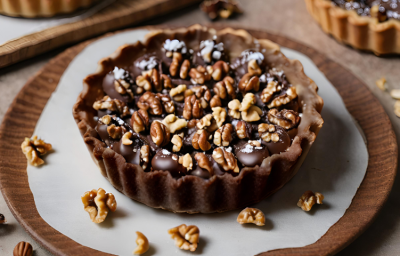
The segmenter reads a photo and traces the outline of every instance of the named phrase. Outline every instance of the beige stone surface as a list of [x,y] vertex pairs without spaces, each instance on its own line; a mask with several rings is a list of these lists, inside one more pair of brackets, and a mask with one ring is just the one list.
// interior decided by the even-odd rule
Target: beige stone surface
[[[375,86],[375,81],[383,76],[387,79],[389,89],[400,88],[400,57],[380,58],[368,53],[359,52],[338,43],[332,38],[324,34],[307,12],[303,0],[238,0],[242,3],[244,14],[226,22],[227,24],[238,25],[245,27],[265,30],[286,36],[316,49],[350,70],[366,84],[383,105],[391,120],[396,133],[397,138],[400,138],[400,119],[395,116],[393,112],[394,101],[388,93],[383,92]],[[388,201],[375,222],[369,227],[367,231],[338,255],[400,255],[400,206],[400,183],[398,178]],[[51,53],[5,69],[0,70],[0,120],[2,120],[5,113],[12,100],[29,78],[33,75],[52,57],[57,53]],[[50,255],[29,237],[12,216],[2,197],[0,195],[0,212],[6,215],[9,224],[0,228],[0,255],[11,255],[13,247],[21,240],[32,242],[36,256]],[[207,24],[209,20],[195,7],[143,24],[143,25],[163,23],[184,26],[196,23]]]

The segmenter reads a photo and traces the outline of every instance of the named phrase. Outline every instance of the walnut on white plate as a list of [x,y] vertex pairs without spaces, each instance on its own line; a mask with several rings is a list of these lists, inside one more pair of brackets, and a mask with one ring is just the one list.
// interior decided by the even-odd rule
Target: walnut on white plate
[[138,231],[136,232],[137,236],[136,242],[137,246],[133,252],[133,254],[138,255],[139,255],[143,254],[147,252],[149,248],[149,242],[146,236],[142,233]]
[[35,166],[39,166],[43,164],[44,164],[44,160],[40,157],[52,150],[52,145],[43,141],[36,136],[35,135],[32,139],[28,138],[25,138],[21,145],[22,152],[23,152],[27,159],[29,164]]
[[92,189],[94,190],[85,192],[81,199],[84,206],[84,210],[88,212],[92,221],[95,223],[100,223],[104,221],[108,214],[110,210],[114,212],[116,210],[117,204],[114,195],[111,193],[106,193],[104,189],[100,188],[98,190]]
[[298,207],[305,211],[310,211],[314,204],[323,204],[323,202],[324,196],[320,193],[317,192],[315,193],[309,190],[310,191],[306,191],[300,198],[297,204]]
[[265,217],[264,213],[260,210],[256,208],[246,208],[240,212],[237,218],[237,222],[241,224],[250,223],[252,223],[258,226],[264,226],[265,224]]
[[187,226],[184,224],[181,225],[176,227],[169,230],[168,229],[168,233],[172,236],[170,237],[175,240],[175,245],[179,248],[184,250],[195,251],[197,248],[199,240],[199,235],[200,231],[199,231],[198,227],[193,225]]

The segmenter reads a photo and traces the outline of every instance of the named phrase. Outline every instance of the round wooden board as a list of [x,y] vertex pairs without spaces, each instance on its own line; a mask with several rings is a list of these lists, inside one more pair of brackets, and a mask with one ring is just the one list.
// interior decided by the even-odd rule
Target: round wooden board
[[[364,84],[351,73],[322,54],[306,46],[281,36],[248,29],[250,33],[257,38],[267,38],[283,46],[301,52],[311,58],[318,67],[338,90],[348,110],[357,121],[364,132],[366,137],[369,156],[369,161],[366,175],[345,215],[335,224],[315,243],[304,247],[280,249],[261,253],[262,256],[277,255],[333,255],[348,245],[372,223],[388,197],[396,175],[398,150],[395,135],[388,117],[379,102]],[[110,255],[81,245],[60,233],[47,224],[40,216],[36,208],[33,196],[29,186],[26,168],[26,160],[20,149],[20,145],[25,137],[31,136],[43,109],[52,93],[55,89],[63,73],[75,56],[96,39],[82,43],[66,50],[50,61],[44,68],[28,81],[14,100],[7,112],[0,128],[0,188],[8,205],[15,217],[32,237],[55,255]],[[145,27],[150,30],[155,27]],[[213,26],[218,29],[222,27]],[[109,36],[115,33],[104,35]],[[327,150],[327,154],[332,153]]]

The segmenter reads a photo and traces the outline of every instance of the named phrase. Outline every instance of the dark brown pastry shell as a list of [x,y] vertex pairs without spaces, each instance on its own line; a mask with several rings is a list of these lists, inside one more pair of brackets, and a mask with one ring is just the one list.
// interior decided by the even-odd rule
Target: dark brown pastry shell
[[[323,123],[320,113],[323,105],[323,100],[317,94],[317,87],[313,81],[304,74],[303,67],[299,61],[287,59],[280,51],[279,46],[268,40],[256,40],[244,30],[225,29],[220,31],[203,27],[199,25],[195,25],[188,28],[169,30],[157,30],[148,34],[144,43],[140,42],[119,47],[115,53],[99,62],[97,72],[86,77],[83,82],[83,90],[79,96],[73,108],[73,114],[82,135],[92,157],[102,173],[115,188],[130,198],[154,208],[160,208],[175,212],[204,213],[221,212],[244,207],[258,202],[275,192],[279,189],[295,175]],[[217,41],[224,42],[225,49],[229,49],[231,59],[238,57],[243,50],[255,47],[255,41],[259,44],[261,48],[266,50],[263,54],[271,67],[275,67],[284,71],[289,81],[296,87],[302,112],[302,119],[298,129],[298,133],[287,151],[267,157],[260,166],[243,168],[237,176],[227,174],[212,177],[208,180],[195,176],[189,175],[176,179],[168,172],[160,171],[144,172],[140,166],[126,162],[122,156],[106,146],[100,139],[94,128],[96,124],[93,117],[98,113],[92,108],[93,103],[103,97],[102,82],[105,75],[117,67],[127,67],[136,59],[152,49],[159,49],[167,38],[184,40],[189,49],[198,46],[201,40],[212,39],[213,35],[218,35]]]

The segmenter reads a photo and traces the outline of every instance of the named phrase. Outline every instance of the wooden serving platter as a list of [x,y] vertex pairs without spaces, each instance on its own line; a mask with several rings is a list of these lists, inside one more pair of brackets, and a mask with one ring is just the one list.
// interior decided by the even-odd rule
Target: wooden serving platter
[[23,60],[33,57],[62,46],[79,42],[83,40],[131,25],[175,11],[192,4],[197,4],[202,0],[116,0],[116,1],[94,15],[76,22],[56,26],[12,40],[0,46],[0,68],[4,67]]
[[[320,53],[313,49],[284,37],[261,31],[248,30],[255,38],[267,38],[283,46],[301,52],[311,58],[318,67],[338,90],[349,112],[356,120],[365,134],[369,157],[369,161],[366,175],[351,204],[342,218],[335,224],[316,242],[305,247],[280,249],[258,254],[263,256],[276,255],[332,255],[340,251],[360,235],[374,220],[388,197],[396,175],[398,150],[395,135],[388,117],[378,101],[364,84],[350,72]],[[8,205],[15,217],[32,237],[55,255],[110,255],[81,245],[60,233],[47,224],[40,216],[35,206],[34,199],[29,186],[26,168],[26,160],[20,149],[20,145],[24,138],[32,134],[43,109],[52,93],[55,89],[63,73],[75,56],[96,39],[92,39],[68,49],[50,61],[42,70],[29,80],[14,100],[7,112],[0,128],[0,188]],[[155,27],[145,27],[150,30]]]

